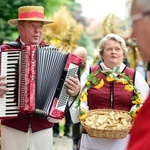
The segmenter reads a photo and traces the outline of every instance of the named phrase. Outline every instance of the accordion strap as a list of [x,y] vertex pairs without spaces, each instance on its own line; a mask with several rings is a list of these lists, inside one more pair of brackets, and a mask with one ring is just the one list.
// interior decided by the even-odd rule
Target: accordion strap
[[65,116],[75,101],[77,100],[79,94],[78,92],[77,97],[76,95],[69,106],[68,104],[65,110],[64,115]]
[[5,44],[10,46],[13,47],[21,48],[21,44],[20,43],[16,41],[12,41],[12,42],[5,43]]

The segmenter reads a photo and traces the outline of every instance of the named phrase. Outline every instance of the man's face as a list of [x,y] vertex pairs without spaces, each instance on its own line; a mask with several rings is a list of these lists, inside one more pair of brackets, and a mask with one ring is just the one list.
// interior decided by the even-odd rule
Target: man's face
[[35,21],[22,21],[20,24],[19,22],[18,29],[20,36],[21,40],[25,43],[31,45],[31,44],[33,45],[37,45],[42,41],[43,35],[43,28],[44,24],[43,22]]
[[79,50],[79,49],[73,53],[82,59],[81,60],[80,68],[83,69],[86,67],[87,53],[81,49]]
[[81,58],[82,62],[80,66],[80,68],[84,69],[86,65],[86,61],[87,57],[85,53],[83,52],[81,52],[77,55]]
[[[150,60],[150,45],[149,47],[150,41],[150,16],[144,16],[140,18],[135,20],[133,23],[133,31],[132,36],[137,39],[137,41],[138,47],[141,53],[143,59],[146,60]],[[137,3],[136,1],[138,0],[134,0],[132,4],[130,16],[131,18],[136,15],[140,13],[142,13],[142,12],[138,6],[137,7]]]

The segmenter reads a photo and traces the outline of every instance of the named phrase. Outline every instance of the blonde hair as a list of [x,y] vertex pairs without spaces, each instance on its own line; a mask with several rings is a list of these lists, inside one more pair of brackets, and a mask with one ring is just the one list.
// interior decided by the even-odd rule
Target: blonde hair
[[101,39],[99,45],[98,46],[100,55],[104,54],[103,53],[104,47],[105,49],[105,44],[108,40],[112,40],[116,41],[120,43],[122,50],[123,48],[123,53],[126,54],[127,50],[126,44],[125,40],[118,35],[116,34],[110,33],[112,34],[108,34],[103,38]]

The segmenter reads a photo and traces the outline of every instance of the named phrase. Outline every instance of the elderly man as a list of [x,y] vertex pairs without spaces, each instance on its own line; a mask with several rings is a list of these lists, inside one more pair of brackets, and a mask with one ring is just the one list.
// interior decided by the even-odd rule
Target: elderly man
[[[150,60],[150,50],[149,46],[150,40],[150,28],[149,30],[150,22],[150,0],[133,0],[132,6],[131,9],[131,20],[133,24],[133,34],[132,34],[137,40],[139,49],[141,50],[141,54],[144,60]],[[131,135],[127,149],[128,150],[142,150],[140,149],[146,150],[150,150],[150,141],[149,143],[150,135],[150,94],[149,96],[143,105],[137,117],[134,122],[133,127],[131,131]]]
[[[46,118],[42,118],[38,117],[33,114],[26,114],[28,115],[22,117],[18,116],[17,118],[7,119],[2,119],[1,134],[1,145],[3,150],[43,150],[52,150],[53,143],[52,136],[52,131],[53,123],[48,121]],[[36,45],[45,46],[46,44],[43,40],[43,29],[44,25],[48,23],[52,23],[53,21],[45,19],[44,12],[44,8],[41,6],[23,6],[18,9],[18,18],[9,20],[8,23],[11,24],[16,25],[19,33],[19,37],[15,41],[19,43],[19,45]],[[65,84],[68,88],[68,92],[71,96],[75,96],[78,94],[80,87],[80,83],[77,76],[73,77],[69,77],[66,81]],[[1,46],[1,50],[3,51],[7,50],[7,51],[17,47],[17,44],[13,45],[14,46],[6,44],[5,44]],[[5,87],[4,88],[0,88],[0,91],[1,95],[5,94],[7,90]],[[0,82],[0,85],[6,85],[2,82]],[[3,79],[2,75],[0,78]]]
[[80,64],[81,73],[80,71],[81,75],[85,69],[86,65],[87,57],[87,51],[84,47],[80,46],[75,49],[74,54],[80,57],[82,61],[81,66]]

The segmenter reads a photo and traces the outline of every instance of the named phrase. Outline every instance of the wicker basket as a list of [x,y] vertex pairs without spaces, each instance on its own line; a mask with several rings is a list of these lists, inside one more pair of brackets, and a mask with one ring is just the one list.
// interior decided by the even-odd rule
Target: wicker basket
[[[83,127],[87,132],[89,136],[99,138],[109,138],[118,139],[125,138],[129,132],[131,128],[132,124],[132,118],[128,115],[126,111],[117,110],[107,109],[96,109],[94,110],[90,110],[88,114],[87,115],[86,119],[83,121],[84,120],[80,120]],[[88,125],[87,126],[86,121],[88,117],[92,117],[93,115],[97,116],[100,115],[102,114],[106,115],[106,116],[111,114],[112,119],[113,118],[112,113],[114,116],[114,118],[116,114],[120,114],[117,116],[123,116],[125,115],[128,119],[128,123],[127,125],[123,125],[123,129],[122,127],[118,128],[118,125],[114,123],[115,124],[110,124],[108,123],[108,126],[101,129],[102,124],[99,124],[99,126],[96,120],[95,122],[96,126],[94,128],[92,125]],[[121,119],[120,117],[118,120]],[[108,121],[108,119],[106,120]]]

